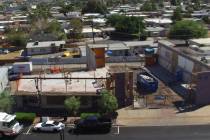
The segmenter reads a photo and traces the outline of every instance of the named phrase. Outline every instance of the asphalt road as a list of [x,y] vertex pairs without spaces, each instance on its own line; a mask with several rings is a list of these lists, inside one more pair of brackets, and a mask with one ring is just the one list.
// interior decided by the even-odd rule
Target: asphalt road
[[[84,134],[76,135],[68,132],[70,128],[66,128],[64,134],[65,132],[65,140],[209,140],[210,138],[210,126],[204,125],[206,126],[180,126],[160,127],[118,127],[113,127],[110,133],[106,134]],[[60,136],[59,133],[37,133],[29,131],[27,132],[29,133],[24,133],[20,135],[15,138],[13,138],[13,140],[60,140]],[[2,140],[6,140],[9,138],[0,138]]]

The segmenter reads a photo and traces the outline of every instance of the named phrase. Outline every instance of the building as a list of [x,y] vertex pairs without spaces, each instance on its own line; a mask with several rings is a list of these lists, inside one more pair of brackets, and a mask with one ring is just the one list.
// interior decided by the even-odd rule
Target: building
[[41,42],[35,41],[37,42],[31,42],[27,43],[26,49],[27,53],[28,56],[35,55],[47,54],[51,53],[55,53],[61,51],[61,50],[65,44],[65,41],[49,41]]
[[102,35],[102,31],[98,29],[94,28],[93,29],[90,27],[86,27],[84,28],[83,28],[82,32],[82,36],[85,38],[92,38],[93,36],[94,33],[94,37],[101,37]]
[[152,26],[153,27],[168,27],[172,24],[172,20],[168,18],[145,18],[144,21],[148,27]]
[[210,56],[209,52],[210,44],[210,38],[206,38],[204,39],[195,39],[189,40],[189,46],[181,47],[179,47],[170,42],[165,40],[161,40],[159,41],[158,60],[159,64],[169,71],[175,75],[177,79],[181,79],[182,82],[186,84],[185,88],[188,90],[190,95],[193,95],[193,99],[195,103],[201,105],[210,103],[210,96],[208,92],[206,91],[209,91],[209,86],[208,77],[210,77],[210,65],[209,60]]
[[5,67],[1,67],[0,70],[0,93],[2,93],[8,85],[8,68]]
[[133,83],[132,79],[133,74],[131,72],[127,71],[123,68],[118,68],[117,72],[116,69],[117,68],[105,67],[101,68],[91,71],[81,71],[69,72],[53,74],[33,75],[23,76],[20,80],[13,83],[14,87],[13,88],[13,93],[16,102],[17,108],[33,108],[40,107],[41,109],[52,108],[64,108],[64,100],[69,97],[74,96],[80,97],[81,101],[81,109],[97,109],[97,100],[100,94],[101,90],[106,89],[110,90],[112,94],[116,95],[120,106],[124,106],[128,105],[128,103],[132,104],[133,95],[132,93]]
[[165,28],[161,27],[146,27],[145,31],[146,31],[149,37],[165,37],[166,36],[166,32]]

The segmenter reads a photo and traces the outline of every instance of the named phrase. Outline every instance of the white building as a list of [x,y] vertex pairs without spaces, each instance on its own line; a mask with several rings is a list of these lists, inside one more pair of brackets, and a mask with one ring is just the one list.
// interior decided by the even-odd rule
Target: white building
[[26,49],[27,51],[27,55],[31,56],[32,55],[39,55],[43,54],[56,53],[60,51],[61,51],[61,50],[65,44],[65,41],[47,41],[43,42],[31,42],[27,43]]

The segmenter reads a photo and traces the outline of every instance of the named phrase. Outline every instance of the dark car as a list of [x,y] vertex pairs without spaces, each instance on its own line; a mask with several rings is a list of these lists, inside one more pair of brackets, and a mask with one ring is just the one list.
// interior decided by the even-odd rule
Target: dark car
[[74,132],[79,133],[108,133],[110,131],[112,124],[111,119],[103,118],[98,118],[95,116],[91,116],[84,119],[80,120],[76,122],[75,123],[75,127]]

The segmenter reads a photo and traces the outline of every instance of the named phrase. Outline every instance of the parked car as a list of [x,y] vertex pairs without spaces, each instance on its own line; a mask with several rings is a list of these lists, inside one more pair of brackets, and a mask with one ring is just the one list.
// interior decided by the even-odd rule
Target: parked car
[[0,50],[0,54],[8,54],[9,52],[9,50],[5,49],[7,50]]
[[85,119],[79,120],[75,122],[75,125],[74,132],[78,133],[89,132],[99,132],[99,133],[103,132],[108,133],[110,131],[112,124],[111,119],[99,118],[98,118],[95,116],[90,116]]
[[43,122],[39,123],[34,126],[33,130],[38,131],[44,131],[53,132],[57,132],[64,129],[65,127],[65,125],[63,123],[55,121],[46,121],[48,122]]

